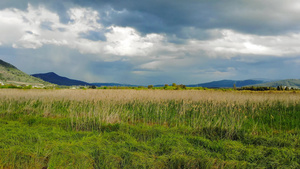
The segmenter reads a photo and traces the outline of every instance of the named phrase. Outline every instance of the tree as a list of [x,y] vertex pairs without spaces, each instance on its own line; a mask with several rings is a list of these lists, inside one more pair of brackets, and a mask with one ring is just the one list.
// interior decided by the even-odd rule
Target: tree
[[153,87],[153,85],[148,85],[148,89],[152,89]]
[[172,86],[175,87],[177,86],[176,83],[172,83]]
[[181,85],[177,85],[178,90],[179,88],[186,89],[186,86],[182,84]]
[[237,88],[236,89],[236,84],[234,82],[233,87],[233,89],[236,90]]
[[94,85],[88,87],[91,89],[96,89],[96,86]]
[[285,89],[284,86],[280,85],[281,86],[277,86],[277,90],[284,90]]
[[170,86],[167,84],[166,84],[164,85],[164,89],[166,89]]

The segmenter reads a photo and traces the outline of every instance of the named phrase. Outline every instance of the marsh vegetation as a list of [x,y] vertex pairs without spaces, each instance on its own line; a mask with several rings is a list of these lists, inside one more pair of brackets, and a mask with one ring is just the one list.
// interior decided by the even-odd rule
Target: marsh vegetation
[[260,92],[238,91],[192,90],[61,90],[54,90],[32,89],[28,90],[12,89],[0,89],[0,168],[159,168],[300,168],[300,93],[287,91]]

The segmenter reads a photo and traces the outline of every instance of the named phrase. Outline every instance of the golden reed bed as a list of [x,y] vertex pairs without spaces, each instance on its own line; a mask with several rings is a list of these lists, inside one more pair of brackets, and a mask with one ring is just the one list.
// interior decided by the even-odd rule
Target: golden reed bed
[[104,89],[90,89],[86,90],[58,89],[53,90],[35,89],[26,90],[18,89],[0,89],[0,98],[4,99],[16,99],[20,98],[29,99],[51,99],[76,100],[91,100],[95,101],[99,100],[112,101],[120,101],[143,100],[159,101],[168,100],[178,100],[201,101],[205,100],[212,101],[229,101],[242,103],[248,101],[262,102],[267,101],[277,101],[296,102],[300,101],[300,92],[279,92],[275,91],[269,92],[259,92],[237,91],[229,91],[207,90],[144,90],[122,89],[114,89],[110,90]]

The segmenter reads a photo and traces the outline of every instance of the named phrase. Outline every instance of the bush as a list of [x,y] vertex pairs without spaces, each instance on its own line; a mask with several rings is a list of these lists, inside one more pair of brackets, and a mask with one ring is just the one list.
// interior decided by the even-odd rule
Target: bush
[[96,89],[96,86],[94,85],[88,87],[91,89]]
[[152,85],[148,85],[148,89],[151,89],[155,86]]

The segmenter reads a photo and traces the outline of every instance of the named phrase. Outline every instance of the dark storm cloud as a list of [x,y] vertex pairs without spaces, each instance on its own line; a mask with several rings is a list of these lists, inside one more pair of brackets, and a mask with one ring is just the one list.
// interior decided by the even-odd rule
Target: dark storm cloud
[[225,1],[203,0],[188,0],[184,1],[180,0],[166,0],[162,1],[158,0],[143,0],[139,1],[133,0],[125,0],[121,1],[113,0],[104,2],[99,0],[83,2],[76,0],[73,3],[82,5],[91,6],[95,5],[96,7],[109,6],[118,11],[127,10],[126,14],[112,18],[117,25],[128,26],[134,27],[142,32],[162,32],[170,34],[180,32],[183,27],[194,27],[202,29],[231,29],[252,34],[271,35],[285,33],[296,30],[299,30],[300,26],[300,10],[296,8],[293,4],[296,1],[265,0],[267,1],[253,0],[231,0]]
[[136,28],[138,30],[143,34],[156,32],[157,33],[163,33],[169,30],[168,26],[163,22],[161,18],[152,14],[140,12],[141,11],[129,11],[124,9],[121,11],[111,11],[109,16],[103,15],[102,16],[101,20],[103,24],[107,26],[114,25],[125,27],[127,26]]
[[186,36],[193,36],[193,32],[189,35],[182,35],[182,29],[189,27],[195,28],[203,30],[208,29],[230,29],[251,34],[268,35],[275,35],[297,30],[300,28],[300,9],[294,8],[292,3],[288,7],[289,2],[296,2],[290,0],[286,1],[274,0],[268,0],[264,1],[256,0],[229,0],[225,1],[205,0],[163,0],[142,0],[138,1],[134,0],[109,0],[111,1],[98,0],[80,1],[82,0],[52,1],[43,1],[32,0],[30,1],[6,0],[0,2],[1,8],[12,7],[26,9],[28,2],[37,5],[42,4],[59,13],[62,21],[67,21],[66,11],[71,6],[80,6],[92,8],[97,10],[103,14],[111,8],[116,11],[121,11],[121,13],[111,12],[110,16],[104,15],[101,16],[103,24],[133,27],[142,33],[157,33],[176,34],[181,38],[189,38]]

